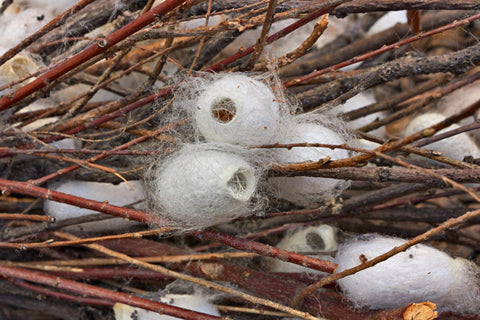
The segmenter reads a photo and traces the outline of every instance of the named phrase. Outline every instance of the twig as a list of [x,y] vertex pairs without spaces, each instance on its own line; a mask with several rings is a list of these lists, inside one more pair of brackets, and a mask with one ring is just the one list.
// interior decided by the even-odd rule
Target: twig
[[262,52],[265,45],[270,28],[273,22],[273,19],[277,3],[277,0],[270,0],[269,3],[265,17],[260,37],[257,39],[256,43],[255,48],[246,64],[242,69],[247,70],[252,69],[256,61]]
[[289,262],[325,272],[333,273],[337,266],[337,265],[327,260],[323,260],[280,249],[249,240],[236,237],[229,235],[225,235],[218,232],[207,230],[203,231],[191,233],[201,239],[207,239],[212,241],[219,242],[239,250],[250,252],[255,252],[261,255],[276,258],[280,260]]
[[55,217],[51,216],[37,215],[17,214],[9,213],[0,213],[0,219],[7,220],[25,220],[40,221],[52,223],[55,222]]

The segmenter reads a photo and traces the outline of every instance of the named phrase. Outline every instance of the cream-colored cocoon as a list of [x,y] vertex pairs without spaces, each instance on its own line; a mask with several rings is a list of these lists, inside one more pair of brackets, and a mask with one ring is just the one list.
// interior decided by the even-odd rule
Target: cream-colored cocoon
[[271,143],[275,142],[280,120],[280,109],[278,101],[270,88],[263,83],[246,76],[232,73],[210,83],[200,95],[196,102],[195,119],[198,130],[208,142],[222,142],[236,144],[254,145]]
[[[394,308],[404,307],[411,303],[430,301],[436,304],[439,311],[451,311],[463,313],[480,313],[480,296],[478,284],[478,267],[471,262],[458,258],[453,258],[441,251],[426,245],[419,244],[412,247],[403,252],[396,255],[383,262],[337,281],[346,297],[358,307],[365,307],[371,309]],[[340,246],[335,261],[339,265],[337,273],[363,263],[359,258],[362,254],[366,259],[370,260],[406,242],[405,240],[373,234],[367,234]]]
[[[336,237],[336,232],[333,227],[323,224],[325,225],[311,226],[304,229],[298,230],[291,234],[288,234],[275,246],[281,249],[294,252],[310,251],[333,251],[337,248]],[[274,259],[271,266],[271,271],[276,272],[294,272],[298,273],[302,272],[315,273],[324,273],[317,270],[304,267],[298,265]],[[333,257],[329,255],[319,254],[321,255],[309,255],[320,259],[332,261]]]
[[162,164],[154,179],[154,199],[163,215],[174,221],[180,222],[187,227],[200,228],[231,220],[248,212],[250,200],[256,189],[257,182],[253,167],[239,155],[219,149],[209,147],[208,144],[186,145],[175,155],[165,160]]
[[[285,199],[299,205],[306,206],[326,200],[342,191],[346,187],[346,183],[342,180],[326,178],[306,177],[275,177],[270,179],[271,183],[278,191],[278,197]],[[316,143],[340,145],[345,143],[342,137],[333,131],[323,126],[312,123],[303,123],[295,125],[278,141],[283,144],[300,143]],[[276,160],[280,163],[288,163],[312,161],[318,161],[327,157],[327,156],[334,160],[348,157],[348,151],[341,149],[336,149],[309,147],[297,147],[289,149],[283,148],[277,149]]]
[[[480,158],[480,150],[476,143],[465,133],[461,133],[456,135],[425,146],[425,148],[436,150],[441,152],[445,156],[457,160],[463,160],[464,157],[470,155],[476,158]],[[441,114],[435,113],[426,113],[412,119],[405,130],[405,136],[407,136],[422,130],[442,121],[447,118]],[[459,127],[457,124],[453,124],[449,127],[439,131],[439,133],[455,129]]]

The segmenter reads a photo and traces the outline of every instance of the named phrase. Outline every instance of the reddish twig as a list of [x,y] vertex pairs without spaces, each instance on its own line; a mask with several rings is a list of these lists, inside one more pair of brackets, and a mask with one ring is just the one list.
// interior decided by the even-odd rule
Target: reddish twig
[[37,215],[17,214],[9,213],[0,213],[0,219],[7,220],[26,220],[39,221],[52,223],[55,222],[55,217],[51,216]]
[[148,223],[153,223],[157,225],[165,225],[169,222],[156,215],[122,207],[111,205],[106,202],[101,202],[87,199],[80,197],[35,186],[26,182],[20,182],[2,179],[0,179],[0,188],[3,194],[14,192],[68,204],[100,212],[127,219]]
[[201,239],[207,239],[212,241],[219,242],[239,250],[250,252],[255,252],[263,256],[267,256],[275,258],[307,267],[329,273],[333,273],[337,267],[337,265],[327,260],[323,260],[280,249],[267,245],[253,241],[228,235],[220,234],[222,233],[206,230],[205,231],[195,232],[191,233]]
[[113,291],[91,285],[81,283],[63,278],[25,269],[11,267],[0,265],[0,273],[3,277],[27,280],[35,283],[39,283],[77,293],[82,295],[87,294],[91,296],[117,302],[144,309],[190,320],[198,320],[202,319],[209,320],[216,320],[221,319],[220,317],[208,315],[201,313],[168,305],[163,303],[152,301],[134,296],[134,295]]
[[53,290],[46,288],[41,287],[21,280],[16,279],[11,282],[18,286],[31,291],[36,292],[43,295],[65,300],[72,301],[79,303],[100,306],[113,307],[115,303],[111,301],[107,301],[103,299],[97,299],[79,296],[72,295]]
[[[325,14],[330,12],[334,8],[340,4],[351,0],[329,0],[331,1],[326,1],[323,8],[310,14],[306,17],[299,20],[276,33],[266,39],[266,43],[269,44],[283,37],[309,22]],[[224,68],[235,61],[241,58],[254,52],[256,45],[253,45],[245,49],[237,52],[237,53],[209,67],[205,68],[205,71],[218,71]]]
[[58,65],[35,80],[12,93],[0,98],[0,111],[4,110],[24,98],[40,89],[76,67],[96,56],[104,52],[122,40],[144,27],[153,22],[160,16],[174,9],[184,2],[183,0],[167,0],[120,29],[114,32],[100,41],[96,43],[64,62]]

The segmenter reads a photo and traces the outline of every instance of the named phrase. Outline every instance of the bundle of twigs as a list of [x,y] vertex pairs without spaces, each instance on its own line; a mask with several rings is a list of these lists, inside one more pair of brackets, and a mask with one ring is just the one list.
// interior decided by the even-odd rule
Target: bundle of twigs
[[[27,39],[17,39],[19,44],[0,57],[2,65],[24,50],[39,54],[48,67],[2,88],[10,92],[0,98],[0,176],[1,201],[0,318],[113,319],[112,305],[119,302],[186,319],[215,319],[219,318],[171,306],[131,294],[161,289],[177,278],[228,294],[220,310],[233,319],[272,319],[284,316],[310,319],[404,319],[406,308],[362,312],[343,300],[339,293],[316,290],[348,274],[367,268],[425,240],[434,240],[457,255],[475,257],[480,241],[478,231],[479,195],[462,183],[480,183],[479,159],[455,160],[422,148],[434,133],[478,112],[480,101],[458,110],[452,117],[416,134],[385,141],[367,132],[387,125],[395,137],[395,125],[480,77],[480,49],[472,23],[480,17],[478,1],[463,0],[405,1],[372,0],[284,1],[193,1],[165,0],[155,7],[152,0],[82,0]],[[357,155],[347,159],[296,164],[272,164],[268,173],[272,176],[310,176],[352,180],[352,187],[334,203],[309,210],[273,200],[264,217],[239,220],[226,227],[197,231],[179,236],[156,236],[169,233],[156,214],[95,201],[47,189],[47,183],[63,177],[115,183],[142,176],[143,167],[134,158],[165,152],[147,147],[151,140],[160,139],[165,149],[175,146],[165,142],[166,127],[156,127],[180,79],[196,72],[266,71],[274,64],[284,85],[299,101],[305,111],[333,107],[371,87],[387,97],[372,105],[345,114],[346,119],[357,119],[378,111],[388,111],[388,115],[358,129],[357,135],[382,145],[371,152],[347,146],[326,146],[358,151]],[[289,229],[322,221],[333,223],[346,232],[374,232],[411,238],[407,243],[352,270],[334,274],[336,264],[270,246]],[[326,14],[342,17],[363,12],[356,29],[315,50],[311,48],[321,33],[318,29],[296,50],[273,61],[263,59],[261,54],[273,42]],[[95,215],[56,221],[42,212],[42,199],[48,199],[157,226],[150,230],[147,225],[118,234],[70,232],[75,225],[107,218]],[[276,258],[333,274],[325,278],[296,274],[278,274],[264,271],[258,256]],[[77,84],[89,85],[70,99],[42,110],[18,113],[23,107],[60,89]],[[385,11],[408,10],[409,22],[366,37],[365,32]],[[233,52],[224,49],[242,33],[254,27],[263,30],[257,42]],[[232,18],[219,24],[188,29],[176,28],[182,22],[226,14]],[[83,149],[44,148],[45,144],[67,138],[79,139],[87,143]],[[118,81],[134,72],[144,75],[144,82],[133,89]],[[21,128],[39,119],[56,116],[60,119],[28,133]],[[298,21],[267,37],[272,22],[290,17]],[[89,101],[101,89],[115,93],[121,98],[101,103]],[[175,77],[167,78],[163,72],[166,61],[174,62],[180,70]],[[480,128],[479,122],[450,131],[436,139]],[[442,313],[438,319],[480,319],[476,316]],[[360,69],[339,72],[340,68],[365,60]],[[410,153],[433,159],[435,163],[407,158]],[[102,30],[96,39],[86,35],[97,28]],[[290,147],[294,145],[258,146],[263,148]],[[3,1],[3,11],[13,1]],[[154,84],[160,79],[165,85],[160,88]],[[365,166],[369,161],[377,166]]]

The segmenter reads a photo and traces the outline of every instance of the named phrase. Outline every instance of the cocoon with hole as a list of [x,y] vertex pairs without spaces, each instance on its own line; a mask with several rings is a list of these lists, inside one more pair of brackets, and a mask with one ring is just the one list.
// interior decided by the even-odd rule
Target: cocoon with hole
[[187,145],[181,149],[178,154],[165,160],[156,174],[154,185],[154,199],[165,216],[171,220],[184,223],[188,226],[202,227],[228,221],[247,212],[250,200],[256,189],[256,179],[253,167],[239,155],[202,145]]
[[[460,161],[466,156],[470,155],[476,158],[480,158],[480,149],[472,139],[465,133],[461,133],[425,146],[427,148],[436,150],[440,152],[445,156]],[[441,114],[435,113],[425,113],[425,114],[418,116],[412,120],[410,122],[405,130],[405,135],[407,136],[419,131],[420,131],[446,119],[446,117]],[[449,127],[439,131],[439,133],[459,128],[458,124],[453,124]]]
[[[342,191],[346,187],[346,183],[342,180],[326,178],[306,177],[276,177],[270,179],[271,183],[278,191],[278,197],[285,199],[299,205],[306,206],[326,200]],[[303,123],[295,126],[290,130],[286,134],[279,142],[283,144],[300,143],[314,143],[333,144],[337,145],[345,143],[341,136],[329,129],[320,125],[309,123]],[[289,150],[284,148],[277,150],[276,158],[279,163],[286,163],[312,161],[318,161],[328,156],[333,160],[349,157],[347,150],[310,147],[296,147]]]
[[[480,294],[478,286],[478,267],[469,261],[458,258],[453,258],[441,251],[426,245],[418,244],[394,256],[383,262],[337,281],[346,297],[358,307],[365,307],[370,309],[393,308],[400,308],[412,303],[427,301],[435,303],[440,311],[452,311],[462,313],[478,313],[480,309]],[[361,264],[363,259],[370,260],[406,242],[402,239],[387,237],[374,234],[367,234],[360,237],[339,247],[335,261],[339,265],[337,273]]]
[[[294,233],[285,235],[283,239],[277,244],[277,247],[284,250],[296,252],[309,251],[334,251],[337,246],[334,228],[328,225],[322,225],[318,226],[313,226],[300,230],[295,231]],[[307,268],[294,264],[275,259],[273,261],[271,270],[274,272],[293,272],[324,273],[314,269]],[[312,257],[332,261],[334,257],[327,255],[311,255]]]
[[243,75],[233,74],[214,81],[203,91],[197,101],[195,116],[197,126],[199,131],[208,142],[220,142],[249,145],[274,143],[280,120],[280,113],[279,104],[270,88],[263,83]]

